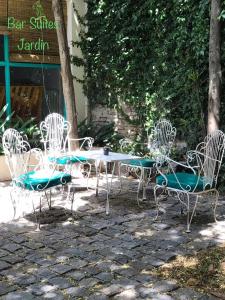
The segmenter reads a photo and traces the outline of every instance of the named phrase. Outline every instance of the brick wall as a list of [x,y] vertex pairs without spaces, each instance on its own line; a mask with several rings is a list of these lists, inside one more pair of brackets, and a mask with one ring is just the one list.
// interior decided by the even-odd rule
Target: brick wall
[[[134,136],[139,132],[139,128],[138,127],[128,123],[124,118],[124,117],[119,114],[115,109],[109,108],[105,106],[99,104],[94,106],[91,111],[92,121],[97,123],[95,124],[99,125],[99,127],[104,125],[107,123],[115,122],[115,130],[119,133],[126,137],[130,137]],[[123,106],[124,111],[131,119],[135,119],[136,118],[136,114],[132,109],[132,108]]]

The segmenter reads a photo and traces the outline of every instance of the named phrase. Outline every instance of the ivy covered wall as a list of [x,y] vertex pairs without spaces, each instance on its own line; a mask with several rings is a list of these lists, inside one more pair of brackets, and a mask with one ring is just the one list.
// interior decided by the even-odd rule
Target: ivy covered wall
[[[74,63],[78,65],[85,64],[85,73],[84,88],[92,107],[96,104],[103,104],[109,107],[116,107],[131,124],[139,124],[144,128],[148,128],[160,117],[166,117],[172,121],[173,125],[177,127],[179,138],[187,140],[190,146],[194,146],[206,133],[206,126],[208,90],[208,50],[209,28],[209,0],[173,0],[169,1],[157,0],[144,0],[140,1],[134,0],[87,0],[88,11],[85,19],[79,20],[88,26],[88,30],[81,33],[81,41],[78,45],[84,54],[84,61],[74,58]],[[135,120],[129,120],[129,116],[122,108],[124,102],[135,108],[138,116]],[[224,104],[224,97],[222,97],[222,111]]]

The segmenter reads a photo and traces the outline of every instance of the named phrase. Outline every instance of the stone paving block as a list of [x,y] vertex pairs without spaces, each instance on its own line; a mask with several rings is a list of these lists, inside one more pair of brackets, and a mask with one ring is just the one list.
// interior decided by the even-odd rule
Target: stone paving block
[[111,284],[111,285],[102,289],[101,288],[101,293],[107,296],[112,296],[116,294],[117,294],[122,291],[122,287],[118,284]]
[[0,260],[0,272],[11,267],[12,266],[8,263],[4,261]]
[[18,236],[10,236],[10,240],[11,240],[16,243],[19,244],[20,244],[27,241],[28,240],[25,236],[21,235],[16,235]]
[[137,270],[134,269],[130,267],[125,267],[127,268],[121,268],[114,271],[119,274],[124,277],[124,276],[128,277],[132,277],[137,274]]
[[69,278],[73,278],[71,279],[78,282],[84,278],[85,278],[85,273],[83,272],[77,271],[73,271],[75,272],[70,272],[66,273],[66,276]]
[[34,294],[32,295],[39,297],[37,296],[41,296],[47,293],[56,289],[54,286],[48,284],[40,283],[35,283],[37,284],[33,284],[29,286],[28,286],[26,291],[29,293]]
[[105,295],[103,295],[99,293],[93,293],[95,294],[92,293],[88,298],[88,300],[107,300],[110,298]]
[[151,287],[140,287],[138,290],[139,293],[142,298],[146,298],[147,297],[151,298],[152,297],[156,294],[157,294],[157,290],[156,290]]
[[59,300],[63,300],[65,299],[64,294],[58,291],[52,291],[47,293],[43,295],[42,294],[42,299],[48,299]]
[[30,293],[22,291],[15,291],[17,292],[13,292],[8,294],[3,297],[3,300],[30,300],[35,299],[35,296]]
[[96,277],[99,281],[104,283],[105,282],[111,282],[113,279],[113,275],[111,273],[103,272],[101,273],[100,273],[96,275],[95,274],[95,279]]
[[68,288],[63,290],[65,291],[62,292],[66,293],[64,294],[69,296],[72,297],[85,297],[88,293],[87,289],[84,287],[72,287]]
[[44,244],[42,243],[40,243],[32,241],[27,241],[29,242],[24,242],[22,245],[28,248],[33,250],[37,249],[45,247],[44,246]]
[[11,263],[9,264],[13,265],[24,261],[23,260],[21,257],[14,255],[10,255],[2,257],[2,261],[3,260],[6,262]]
[[19,245],[15,243],[9,243],[4,245],[3,244],[2,248],[12,253],[13,253],[18,250],[23,248]]
[[85,278],[80,281],[79,284],[80,287],[88,287],[88,288],[92,287],[98,283],[100,281],[96,278],[95,278],[89,277],[91,278]]
[[51,259],[52,260],[48,259],[38,259],[34,261],[36,262],[34,263],[36,263],[41,266],[44,267],[52,266],[57,264],[57,262],[55,260]]
[[57,277],[49,278],[48,281],[51,285],[53,285],[55,289],[63,289],[73,286],[73,283],[67,278],[61,277],[63,276],[59,276]]
[[34,276],[30,274],[26,274],[20,273],[22,274],[15,274],[15,275],[12,280],[13,280],[14,283],[18,285],[24,287],[22,286],[26,286],[34,283],[37,281],[37,278]]
[[37,276],[38,280],[42,280],[46,281],[48,279],[56,276],[56,274],[52,271],[45,267],[41,268],[39,268],[35,274]]
[[73,269],[78,269],[82,268],[87,265],[87,262],[86,261],[75,258],[76,259],[70,259],[68,263]]
[[89,276],[93,276],[102,272],[102,270],[95,265],[93,266],[89,266],[85,267],[85,275]]
[[163,261],[167,262],[176,258],[177,255],[180,254],[179,251],[175,250],[176,251],[161,250],[163,251],[159,251],[154,254],[155,256],[156,257]]
[[66,273],[74,269],[74,268],[68,265],[62,264],[59,264],[55,265],[52,267],[51,268],[52,271],[57,273],[61,275]]
[[122,289],[132,289],[140,285],[140,283],[136,281],[136,278],[135,277],[131,278],[121,277],[116,279],[115,279],[110,283],[115,284],[121,286]]
[[158,280],[157,278],[151,275],[145,274],[139,274],[135,276],[135,280],[143,284],[151,284],[157,280]]
[[14,291],[18,288],[14,285],[11,284],[13,283],[8,282],[0,281],[0,296],[7,294],[10,292]]
[[152,287],[158,292],[156,293],[163,293],[172,291],[179,288],[178,287],[178,286],[175,280],[158,280],[158,281],[153,283]]
[[138,292],[134,289],[129,289],[127,290],[126,290],[120,293],[113,297],[113,299],[122,300],[135,300],[139,298],[139,296]]
[[5,250],[1,249],[0,250],[0,258],[5,256],[9,255],[9,252]]

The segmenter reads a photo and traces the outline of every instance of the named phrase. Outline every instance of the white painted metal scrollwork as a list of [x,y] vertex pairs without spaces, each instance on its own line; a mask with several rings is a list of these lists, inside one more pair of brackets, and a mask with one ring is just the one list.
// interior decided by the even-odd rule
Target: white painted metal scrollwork
[[[7,164],[9,168],[12,180],[12,185],[11,198],[14,204],[14,213],[16,213],[17,205],[19,200],[24,202],[28,195],[29,201],[32,201],[34,211],[38,228],[40,227],[40,223],[38,221],[33,199],[32,193],[40,193],[40,212],[41,210],[41,202],[43,195],[47,195],[47,190],[56,185],[65,185],[70,179],[69,175],[63,172],[56,171],[56,167],[52,164],[50,169],[48,164],[44,163],[44,158],[41,150],[36,148],[32,149],[27,141],[25,141],[20,133],[14,129],[8,129],[4,132],[2,141],[3,143],[3,148],[6,159]],[[53,177],[57,176],[57,183],[52,181]],[[31,162],[31,157],[36,160],[35,164]],[[67,175],[68,180],[65,179]]]
[[150,151],[155,158],[160,158],[162,154],[168,156],[169,156],[176,137],[176,128],[172,126],[171,122],[167,120],[164,119],[157,122],[152,131],[150,136],[148,138],[148,147]]
[[42,123],[41,121],[40,128],[41,134],[46,154],[56,155],[60,155],[60,153],[65,153],[68,148],[68,144],[69,136],[71,130],[71,126],[70,123],[64,120],[63,116],[57,113],[53,113],[49,115],[48,115]]
[[[149,134],[147,143],[141,143],[147,147],[149,153],[141,159],[150,159],[154,161],[159,161],[162,157],[162,155],[170,155],[171,149],[173,145],[176,135],[176,128],[172,126],[172,124],[167,120],[163,119],[158,121],[151,132],[151,136]],[[126,175],[131,172],[135,174],[139,180],[138,188],[137,193],[137,201],[140,205],[139,198],[139,194],[142,187],[143,193],[142,200],[146,199],[146,188],[155,174],[156,169],[154,164],[150,167],[143,166],[141,160],[138,165],[138,159],[135,164],[123,163],[121,165],[121,172],[125,168]],[[128,139],[124,139],[120,141],[121,151],[123,152],[127,150],[132,143],[132,140]],[[131,154],[138,154],[132,152],[132,150],[128,152]]]
[[[81,171],[88,179],[91,171],[91,164],[87,161],[82,161],[79,155],[76,156],[76,153],[71,151],[73,142],[79,145],[79,150],[89,150],[93,147],[94,139],[90,137],[87,137],[75,139],[70,138],[71,124],[63,118],[64,117],[57,113],[52,113],[47,116],[44,121],[40,123],[40,128],[45,151],[46,157],[51,158],[51,162],[55,159],[56,164],[58,158],[65,159],[66,163],[64,165],[65,171],[71,173],[73,165],[74,165],[73,161],[79,164],[79,168],[83,170]],[[88,188],[88,181],[87,186]]]
[[[216,130],[206,136],[205,140],[197,146],[195,150],[187,152],[187,158],[186,165],[175,161],[164,155],[162,155],[162,159],[159,160],[156,165],[158,172],[163,178],[163,179],[160,185],[156,185],[154,189],[156,205],[159,213],[159,203],[157,194],[157,190],[163,188],[175,194],[183,205],[187,208],[187,232],[190,232],[190,225],[195,212],[196,207],[199,200],[199,196],[205,193],[215,193],[216,197],[214,205],[214,217],[216,220],[216,209],[218,198],[218,192],[216,188],[217,180],[224,153],[225,143],[225,136],[222,131]],[[190,183],[181,181],[180,173],[176,172],[177,165],[184,170],[184,174],[189,174],[194,176],[194,182]],[[190,216],[190,195],[194,195],[196,199],[193,210]],[[167,173],[162,173],[162,161],[166,162]],[[174,187],[170,186],[168,176],[172,176]],[[182,196],[187,199],[181,201]]]

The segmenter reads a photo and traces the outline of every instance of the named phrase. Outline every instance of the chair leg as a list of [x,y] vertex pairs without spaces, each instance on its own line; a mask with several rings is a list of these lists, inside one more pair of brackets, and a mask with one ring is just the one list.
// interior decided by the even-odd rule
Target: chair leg
[[187,199],[187,228],[186,232],[189,233],[191,232],[190,227],[193,217],[195,213],[198,201],[199,196],[197,194],[196,197],[194,207],[192,212],[190,215],[190,197],[188,193],[186,193]]
[[213,209],[213,213],[215,222],[217,222],[216,213],[216,209],[218,204],[219,194],[219,193],[216,189],[215,191],[215,200]]
[[87,190],[89,190],[89,178],[91,173],[92,165],[91,164],[87,164],[89,165],[89,171],[87,173]]
[[51,193],[51,189],[50,188],[49,194],[49,198],[48,198],[47,192],[45,192],[45,196],[47,200],[47,203],[49,208],[50,211],[52,207],[51,202],[51,195],[52,197]]
[[122,183],[121,168],[121,163],[118,163],[118,175],[120,184],[119,193],[123,192],[122,191]]
[[140,202],[139,196],[141,189],[142,186],[143,188],[143,195],[144,193],[144,183],[143,185],[144,177],[144,170],[145,169],[141,168],[141,174],[139,180],[137,194],[137,202],[139,207],[141,207]]
[[160,187],[156,185],[154,187],[154,197],[157,211],[156,218],[155,216],[154,220],[157,220],[159,215],[159,201],[157,195],[157,190],[162,187]]
[[[71,185],[68,185],[68,193],[67,200],[70,200],[71,198],[71,214],[73,214],[73,208],[74,200],[75,190],[75,186],[73,184],[69,184]],[[72,189],[72,193],[71,191]]]
[[147,169],[146,171],[143,167],[143,193],[142,200],[146,200],[147,198],[146,192],[147,184]]
[[17,192],[15,192],[13,187],[11,187],[10,190],[10,197],[13,207],[14,213],[13,218],[14,220],[16,216],[16,212],[17,206],[16,201],[14,197],[16,193]]

